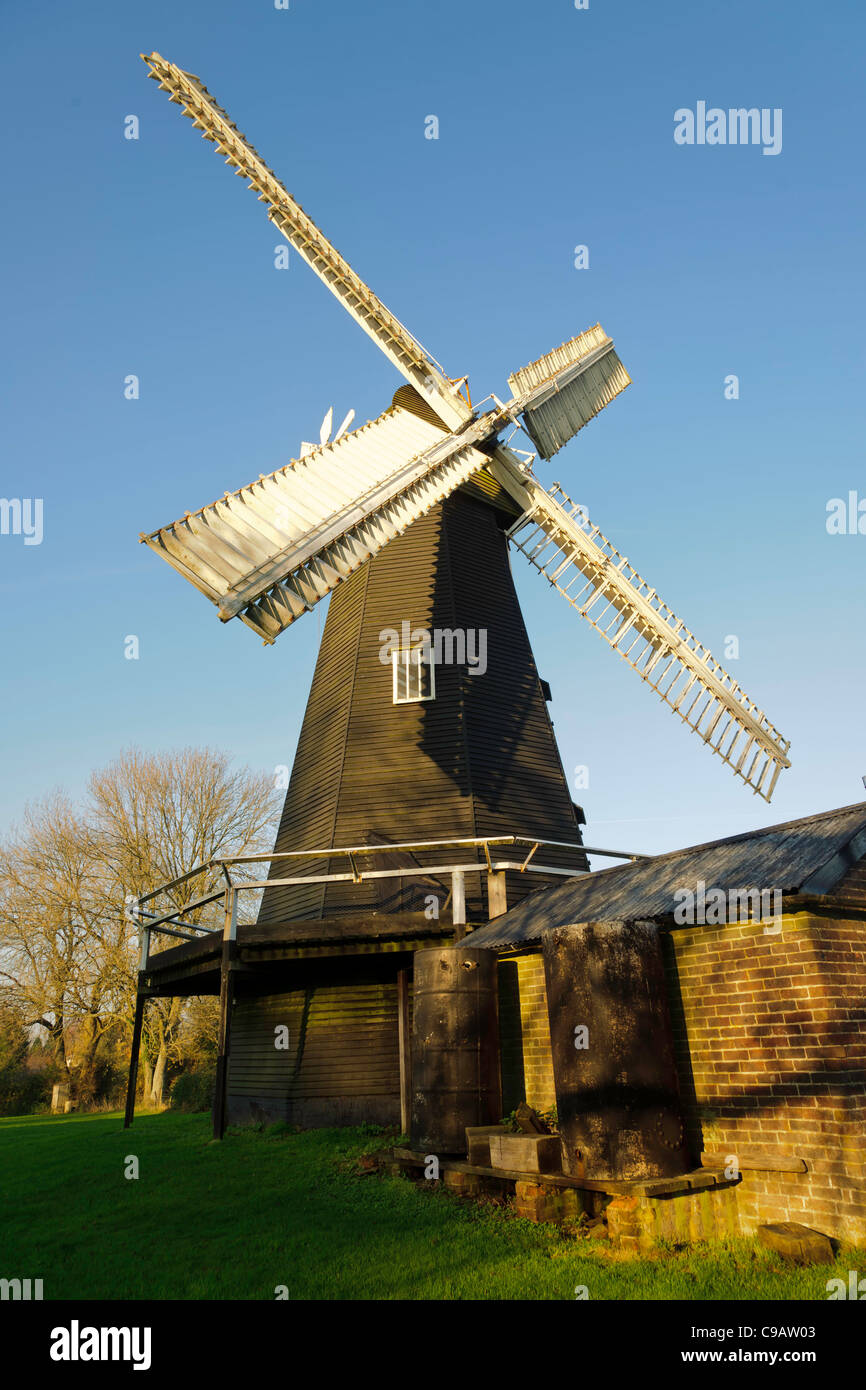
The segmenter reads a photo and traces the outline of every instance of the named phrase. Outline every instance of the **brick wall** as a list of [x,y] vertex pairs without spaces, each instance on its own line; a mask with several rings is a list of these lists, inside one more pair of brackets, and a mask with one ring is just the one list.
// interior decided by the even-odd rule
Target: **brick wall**
[[499,964],[499,1021],[501,1056],[503,1113],[510,1113],[523,1099],[540,1112],[551,1108],[556,1102],[550,1042],[550,1033],[543,963],[541,954],[530,954],[511,959],[501,960]]
[[[745,1232],[766,1221],[794,1220],[859,1244],[866,1244],[866,920],[853,914],[844,919],[804,911],[785,914],[776,935],[757,924],[676,928],[664,937],[679,1068],[690,1138],[697,1160],[701,1150],[743,1156],[743,1181],[737,1190],[741,1226]],[[780,1172],[747,1167],[748,1155],[756,1153],[806,1161],[807,1172]]]

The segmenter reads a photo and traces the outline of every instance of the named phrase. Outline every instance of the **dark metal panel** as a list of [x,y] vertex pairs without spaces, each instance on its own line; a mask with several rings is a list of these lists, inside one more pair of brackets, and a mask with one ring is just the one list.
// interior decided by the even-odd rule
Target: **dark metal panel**
[[623,1180],[671,1177],[686,1172],[690,1165],[680,1104],[663,960],[656,927],[650,922],[593,922],[554,930],[543,939],[543,952],[559,1127],[566,1170],[576,1178]]
[[414,1008],[412,1062],[412,1146],[436,1154],[465,1152],[465,1128],[494,1123],[501,1117],[497,1007],[497,956],[460,945],[417,952],[414,957]]

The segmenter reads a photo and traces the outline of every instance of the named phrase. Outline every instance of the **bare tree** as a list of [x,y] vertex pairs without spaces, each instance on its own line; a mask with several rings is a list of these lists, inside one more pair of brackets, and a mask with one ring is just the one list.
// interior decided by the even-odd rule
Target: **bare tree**
[[[187,749],[148,756],[133,748],[104,770],[94,774],[89,783],[94,821],[115,879],[115,899],[136,898],[218,856],[261,852],[271,847],[276,810],[273,782],[267,775],[232,769],[229,755],[209,749]],[[145,1083],[151,1102],[161,1104],[167,1064],[176,1057],[185,1004],[176,997],[150,1002],[145,1038]],[[171,891],[171,906],[181,908],[212,890],[222,879],[220,870],[215,868]],[[201,920],[203,910],[193,911],[191,920]]]
[[[91,778],[89,805],[81,813],[58,793],[25,813],[23,826],[0,851],[0,986],[8,1002],[25,1010],[27,1022],[45,1027],[57,1062],[66,1068],[73,1034],[79,1084],[86,1090],[91,1085],[99,1046],[109,1029],[130,1029],[136,981],[136,931],[127,903],[214,857],[265,851],[271,845],[276,808],[271,778],[245,769],[232,769],[230,756],[212,749],[187,749],[150,755],[131,749]],[[167,1064],[177,1055],[185,1005],[179,998],[151,1002],[145,1045],[145,1089],[151,1102],[161,1104]],[[219,869],[178,888],[169,905],[181,908],[220,881]]]
[[56,1062],[68,1070],[69,1027],[76,1024],[76,1045],[81,1077],[89,1085],[99,1041],[128,999],[127,933],[111,900],[111,876],[100,852],[98,836],[63,796],[56,795],[26,811],[23,828],[0,853],[0,975],[7,998],[24,1008],[28,1024],[46,1028]]

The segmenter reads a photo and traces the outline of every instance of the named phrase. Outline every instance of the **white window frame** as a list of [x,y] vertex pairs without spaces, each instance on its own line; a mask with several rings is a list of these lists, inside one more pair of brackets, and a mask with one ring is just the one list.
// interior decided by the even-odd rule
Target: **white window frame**
[[[413,647],[401,648],[392,651],[392,700],[394,704],[416,703],[435,699],[435,668],[432,649],[425,644]],[[420,692],[421,687],[420,672],[422,665],[426,665],[429,671],[429,694],[413,693],[400,695],[398,689],[398,673],[401,667],[406,668],[406,688],[410,691],[414,689]],[[419,673],[413,685],[409,677],[412,668],[416,668]],[[422,658],[426,648],[427,656]]]

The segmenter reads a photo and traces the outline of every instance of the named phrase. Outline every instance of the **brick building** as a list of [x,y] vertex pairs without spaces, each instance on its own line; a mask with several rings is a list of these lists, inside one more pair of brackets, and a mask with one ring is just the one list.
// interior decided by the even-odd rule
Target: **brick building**
[[500,953],[500,1024],[504,1107],[510,1108],[524,1098],[541,1110],[555,1100],[541,939],[555,927],[616,919],[651,920],[660,928],[664,948],[682,1102],[693,1161],[735,1163],[741,1177],[735,1190],[739,1229],[748,1233],[766,1221],[794,1220],[866,1246],[866,803],[591,874],[534,894],[471,937],[472,945],[494,948]]

